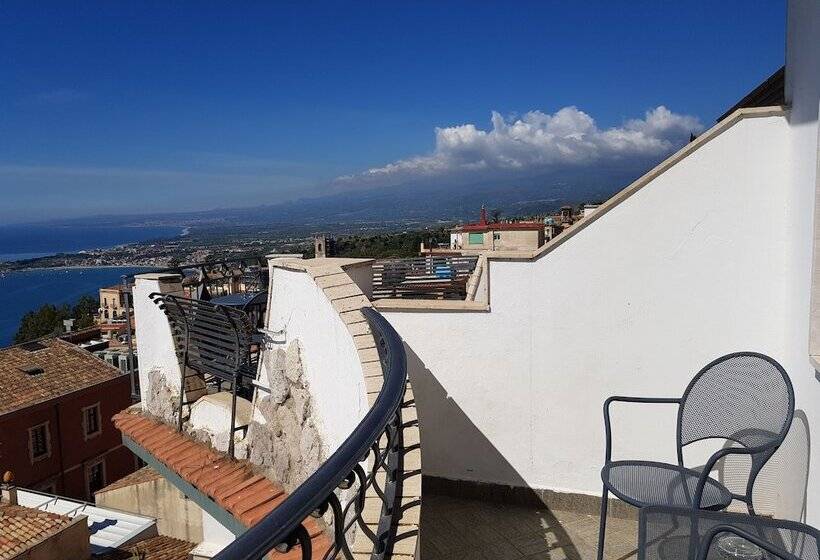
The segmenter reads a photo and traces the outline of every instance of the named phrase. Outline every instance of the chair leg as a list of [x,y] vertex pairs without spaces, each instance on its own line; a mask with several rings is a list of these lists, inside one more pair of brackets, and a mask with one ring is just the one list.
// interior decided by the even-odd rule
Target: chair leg
[[597,556],[597,560],[603,560],[604,552],[605,535],[608,503],[608,489],[604,485],[603,490],[601,504],[601,510],[599,528],[599,534]]

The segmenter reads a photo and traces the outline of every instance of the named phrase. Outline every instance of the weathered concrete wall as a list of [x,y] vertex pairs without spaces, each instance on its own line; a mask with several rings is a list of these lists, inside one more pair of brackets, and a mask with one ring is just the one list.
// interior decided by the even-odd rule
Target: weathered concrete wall
[[281,483],[286,491],[292,491],[319,467],[325,455],[323,442],[316,425],[309,385],[304,376],[299,340],[293,340],[285,347],[272,348],[264,354],[264,360],[261,370],[262,382],[268,386],[271,392],[258,391],[255,404],[255,419],[250,423],[246,444],[250,461],[266,470],[269,477]]
[[[368,408],[361,362],[351,334],[336,309],[320,287],[304,270],[292,270],[275,266],[272,261],[270,276],[270,298],[268,308],[268,330],[281,333],[268,346],[268,353],[277,347],[287,351],[297,340],[302,372],[301,382],[310,388],[311,402],[309,414],[325,448],[324,453],[329,455],[344,441],[357,425]],[[264,362],[259,382],[264,385],[269,381],[268,362]],[[310,266],[318,266],[315,261]]]
[[203,540],[202,511],[194,502],[188,499],[177,489],[163,478],[97,493],[94,498],[97,505],[157,518],[157,529],[160,534],[192,542],[199,542]]
[[30,548],[14,558],[29,560],[62,560],[69,558],[80,560],[84,560],[90,557],[90,547],[89,543],[90,535],[86,516],[78,516],[66,527],[54,535]]

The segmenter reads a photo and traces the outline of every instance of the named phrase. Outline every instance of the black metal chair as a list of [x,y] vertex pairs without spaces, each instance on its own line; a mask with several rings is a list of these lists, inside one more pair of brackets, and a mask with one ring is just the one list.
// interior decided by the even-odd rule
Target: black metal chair
[[[200,379],[205,391],[210,380],[216,381],[217,390],[221,390],[223,382],[230,383],[232,399],[230,436],[228,446],[228,455],[234,456],[234,432],[247,429],[247,425],[235,426],[237,395],[245,396],[243,380],[255,380],[258,358],[252,351],[254,328],[247,314],[237,309],[204,301],[153,292],[149,297],[167,316],[173,335],[182,375],[179,405],[178,430],[182,431],[184,406],[193,404],[202,395],[186,400],[185,396],[193,379]],[[202,389],[191,393],[203,393]]]
[[[752,490],[757,475],[782,442],[791,424],[794,411],[794,392],[789,378],[782,366],[770,357],[755,352],[738,352],[718,358],[701,369],[687,387],[681,398],[610,397],[603,403],[606,440],[605,464],[601,473],[603,484],[598,550],[598,560],[603,558],[609,492],[630,505],[641,508],[656,505],[713,510],[723,510],[735,499],[745,502],[753,515]],[[677,404],[677,465],[650,461],[611,461],[611,427],[609,409],[612,402]],[[746,454],[752,459],[745,494],[734,494],[721,483],[709,476],[719,460],[732,454]],[[721,448],[709,458],[702,470],[684,468],[683,447],[707,439],[722,439],[733,445]]]
[[820,560],[819,546],[820,534],[815,528],[797,522],[736,513],[719,512],[663,506],[649,506],[640,510],[639,521],[638,560],[740,560],[771,560],[778,558],[785,560]]

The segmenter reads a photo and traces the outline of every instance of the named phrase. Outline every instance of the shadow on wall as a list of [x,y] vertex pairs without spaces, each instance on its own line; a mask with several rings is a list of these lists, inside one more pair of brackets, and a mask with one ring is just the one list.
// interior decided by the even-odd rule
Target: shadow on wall
[[797,409],[795,413],[791,428],[784,442],[772,460],[774,464],[772,470],[776,472],[776,477],[773,481],[774,488],[779,489],[776,510],[778,517],[798,521],[806,521],[808,480],[810,467],[811,443],[810,430],[807,417],[803,410]]
[[[799,409],[795,411],[791,427],[782,445],[758,475],[753,492],[754,507],[757,514],[798,521],[805,521],[809,467],[810,463],[810,432],[807,417],[804,411]],[[718,463],[714,476],[733,492],[744,494],[751,464],[748,456],[741,455],[728,457]],[[734,502],[730,509],[744,513],[748,510],[743,502]],[[729,447],[733,445],[728,441],[725,446]]]
[[[597,519],[583,515],[585,524],[578,523],[578,530],[588,530],[591,535],[570,534],[556,516],[544,503],[543,495],[528,487],[523,478],[472,422],[455,401],[447,393],[410,347],[406,345],[408,371],[416,399],[422,438],[424,482],[421,517],[422,557],[427,559],[448,558],[479,551],[487,552],[491,549],[501,555],[505,545],[503,537],[494,534],[506,524],[511,524],[507,533],[531,537],[535,546],[548,546],[554,552],[559,548],[568,560],[579,560],[595,555],[588,539],[597,531]],[[513,481],[511,487],[466,480],[456,481],[428,475],[428,460],[435,474],[435,464],[444,461],[457,464],[467,479],[474,470],[496,473],[498,479]],[[425,434],[444,422],[448,425],[448,434],[457,434],[447,443],[425,440]],[[470,457],[481,457],[481,466],[461,463],[459,448],[471,448]],[[486,503],[478,511],[468,499],[479,499]],[[434,407],[424,405],[435,402]]]
[[[424,499],[422,505],[422,532],[429,537],[421,540],[423,548],[447,541],[447,520],[454,516],[443,516],[439,502],[442,496],[464,499],[479,499],[488,503],[486,510],[490,516],[509,505],[509,511],[519,512],[521,505],[530,506],[529,515],[522,522],[540,530],[544,539],[565,544],[562,548],[570,560],[591,556],[588,550],[596,535],[574,536],[569,534],[558,520],[567,510],[588,516],[597,516],[600,499],[593,496],[559,493],[530,488],[524,479],[449,395],[413,350],[405,344],[408,371],[415,393],[421,431],[424,472]],[[810,431],[806,414],[801,410],[796,410],[791,428],[782,446],[760,474],[755,487],[755,504],[758,512],[788,519],[805,520],[810,452]],[[748,475],[748,465],[722,465],[714,475],[733,489],[732,481],[743,481]],[[627,522],[635,516],[637,510],[613,500],[610,507],[611,516]],[[462,472],[463,480],[451,480],[436,475],[443,472]],[[489,472],[494,480],[509,481],[509,486],[479,482]],[[437,426],[447,425],[448,440],[434,436]],[[466,507],[465,501],[448,502],[446,508]],[[423,557],[438,557],[437,551],[432,550]],[[471,459],[466,459],[462,449],[469,449]],[[597,517],[593,518],[591,529],[597,530]]]

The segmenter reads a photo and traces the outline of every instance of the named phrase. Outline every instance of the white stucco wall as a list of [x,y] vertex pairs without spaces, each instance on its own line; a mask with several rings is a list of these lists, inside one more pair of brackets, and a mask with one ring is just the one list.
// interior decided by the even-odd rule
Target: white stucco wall
[[[600,493],[599,472],[604,454],[602,403],[610,394],[679,396],[696,371],[717,356],[740,350],[758,350],[779,359],[794,378],[798,408],[806,408],[810,426],[817,426],[818,388],[807,355],[811,211],[814,190],[793,182],[792,129],[785,116],[744,119],[665,172],[562,245],[533,262],[490,261],[490,313],[439,312],[384,312],[409,346],[409,359],[421,423],[426,475],[586,493]],[[614,409],[614,457],[674,460],[675,409],[656,405],[624,405]],[[804,464],[790,466],[762,484],[787,495],[766,497],[774,505],[796,507],[791,495],[806,481]],[[703,454],[691,458],[696,465]]]
[[[820,429],[820,383],[813,368],[806,364],[805,358],[809,344],[810,308],[812,281],[817,294],[820,275],[816,272],[812,275],[812,258],[820,249],[818,242],[817,208],[820,198],[818,179],[818,165],[820,161],[820,144],[818,140],[818,111],[820,105],[820,3],[816,0],[789,0],[786,54],[786,102],[791,106],[788,118],[790,133],[789,149],[791,176],[784,184],[789,200],[786,210],[791,243],[787,252],[787,270],[790,320],[786,326],[788,366],[795,388],[798,407],[804,409],[811,436],[811,431]],[[806,504],[808,521],[814,525],[820,525],[820,451],[816,445],[810,447],[810,463]],[[794,498],[784,495],[781,501],[788,502]],[[817,346],[817,341],[810,345]]]
[[[352,336],[324,293],[306,272],[271,267],[268,315],[268,330],[273,331],[284,331],[282,335],[275,336],[275,343],[285,346],[298,339],[302,351],[301,356],[305,377],[308,381],[313,403],[317,413],[313,415],[329,453],[334,451],[352,432],[368,409],[362,367]],[[267,379],[263,373],[259,379]]]
[[136,333],[139,349],[139,375],[141,391],[146,395],[150,386],[149,373],[153,370],[160,370],[165,376],[167,384],[173,391],[178,392],[181,384],[180,366],[176,354],[170,326],[166,315],[148,296],[153,293],[171,294],[184,297],[180,276],[175,274],[145,273],[136,276],[133,291],[133,299]]

